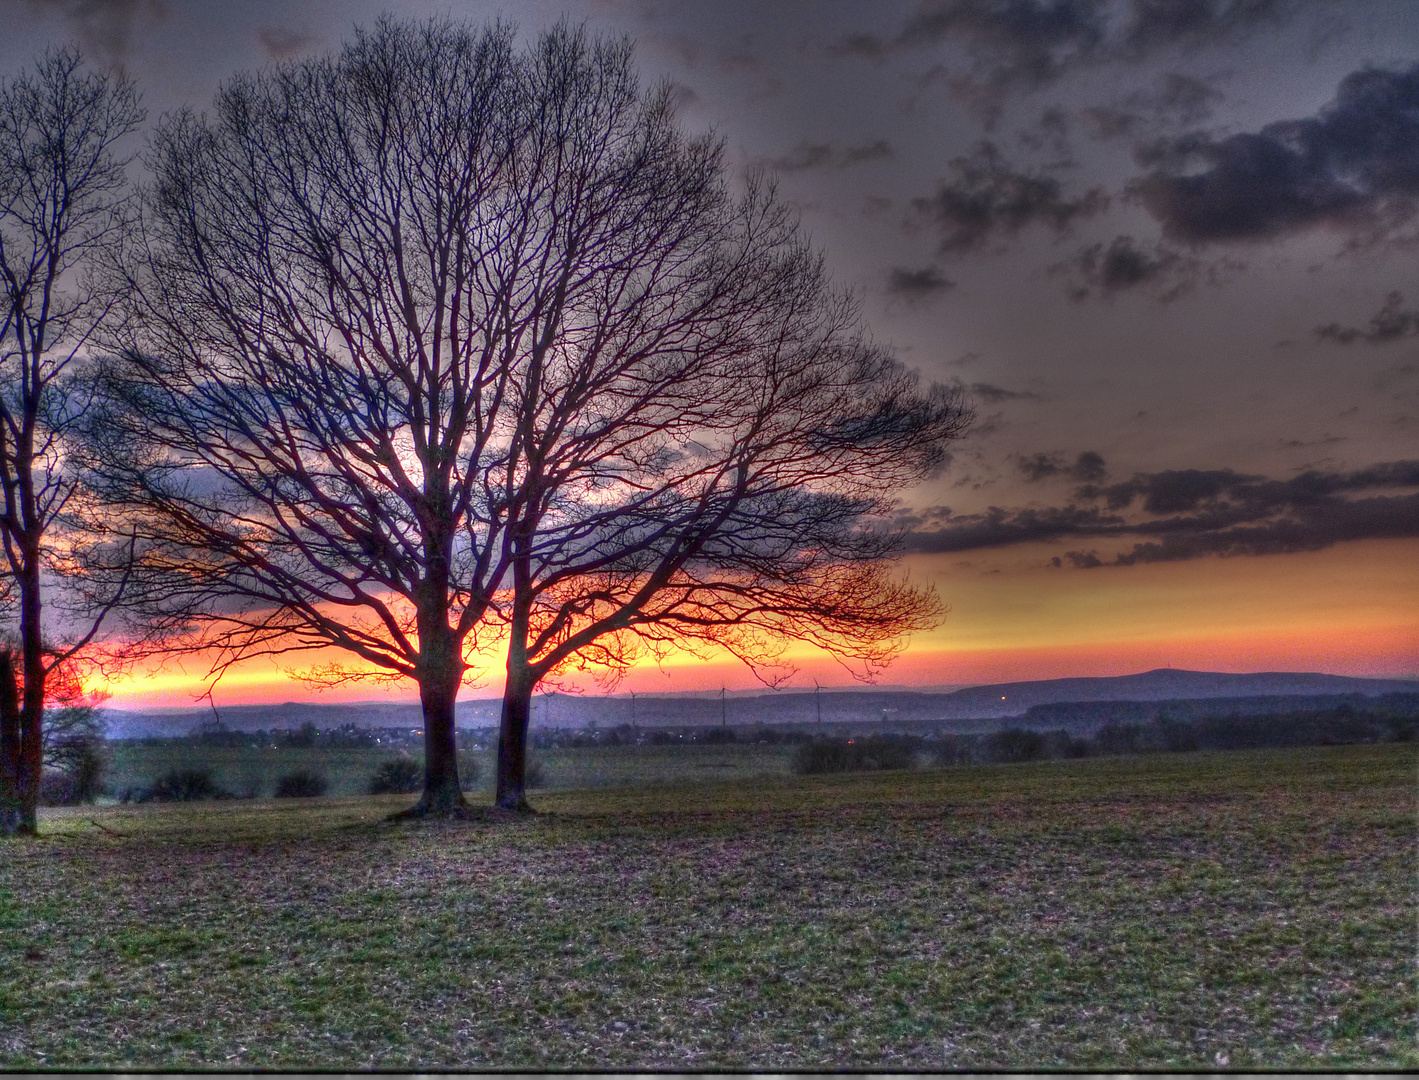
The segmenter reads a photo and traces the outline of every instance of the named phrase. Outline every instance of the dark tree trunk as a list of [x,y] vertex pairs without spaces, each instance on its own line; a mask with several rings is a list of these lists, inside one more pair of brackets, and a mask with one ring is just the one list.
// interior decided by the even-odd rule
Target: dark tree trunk
[[40,625],[40,583],[38,577],[39,554],[37,542],[21,542],[22,564],[16,578],[20,594],[20,672],[16,672],[15,655],[9,649],[0,654],[0,836],[35,835],[37,831],[37,808],[43,768],[42,728],[46,677]]
[[14,836],[22,833],[24,820],[20,795],[21,757],[21,731],[19,698],[13,657],[8,650],[0,650],[0,836]]
[[420,687],[424,729],[425,755],[425,778],[423,795],[415,806],[391,815],[392,819],[430,817],[448,817],[467,818],[473,815],[463,796],[457,770],[456,722],[455,713],[457,683],[450,687],[441,680],[436,684],[426,680]]
[[20,764],[18,788],[21,833],[33,835],[37,832],[37,809],[42,777],[43,760],[42,727],[45,701],[46,677],[41,629],[40,558],[37,526],[24,549],[24,567],[20,576],[21,596],[21,640],[24,685],[19,710],[20,732]]
[[421,701],[423,714],[425,747],[425,779],[423,797],[407,814],[411,816],[466,816],[469,809],[462,792],[457,769],[456,712],[457,683],[450,687],[444,680],[428,680],[421,687]]
[[501,809],[525,813],[532,811],[525,796],[525,783],[527,759],[527,740],[531,711],[531,702],[534,680],[524,665],[516,664],[510,659],[502,709],[498,749],[496,797],[496,805]]

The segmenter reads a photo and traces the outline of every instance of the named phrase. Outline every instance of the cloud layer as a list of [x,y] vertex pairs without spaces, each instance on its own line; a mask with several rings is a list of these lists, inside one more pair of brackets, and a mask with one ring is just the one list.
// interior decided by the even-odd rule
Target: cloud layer
[[1398,71],[1363,69],[1342,80],[1335,99],[1315,117],[1272,123],[1255,132],[1214,139],[1193,135],[1144,148],[1140,159],[1163,165],[1134,184],[1133,193],[1162,226],[1166,236],[1182,242],[1205,243],[1272,239],[1319,227],[1331,227],[1363,240],[1388,236],[1414,219],[1419,193],[1419,67]]
[[[1210,555],[1258,555],[1317,550],[1350,540],[1419,537],[1419,492],[1408,490],[1419,488],[1419,459],[1378,464],[1350,472],[1308,471],[1285,481],[1228,470],[1176,470],[1138,474],[1117,484],[1086,483],[1074,490],[1074,501],[1062,507],[1007,510],[993,506],[983,514],[955,515],[945,506],[902,516],[909,549],[916,552],[963,552],[1033,541],[1136,540],[1131,549],[1103,556],[1095,549],[1070,550],[1053,562],[1084,568],[1189,559]],[[1071,466],[1059,455],[1016,458],[1016,467],[1029,479],[1103,474],[1104,462],[1097,454],[1084,453]]]
[[994,99],[1016,85],[1032,90],[1052,82],[1072,70],[1118,60],[1140,60],[1167,48],[1191,48],[1238,39],[1254,31],[1277,26],[1297,9],[1292,0],[929,0],[919,6],[894,36],[855,32],[838,42],[833,52],[877,61],[894,52],[951,45],[964,50],[971,62],[969,81],[976,97]]
[[1315,328],[1316,337],[1341,344],[1360,342],[1375,344],[1397,340],[1419,334],[1419,311],[1405,309],[1403,295],[1396,290],[1388,294],[1382,307],[1370,320],[1366,328],[1344,327],[1335,322]]
[[1092,189],[1073,199],[1065,196],[1060,180],[1046,173],[1021,171],[1009,165],[992,142],[981,142],[973,155],[952,160],[950,176],[942,180],[931,195],[914,199],[911,205],[917,220],[927,222],[941,234],[939,248],[942,254],[960,254],[986,249],[1001,238],[1010,238],[1031,225],[1043,225],[1057,232],[1065,232],[1076,222],[1105,210],[1109,202],[1101,187]]

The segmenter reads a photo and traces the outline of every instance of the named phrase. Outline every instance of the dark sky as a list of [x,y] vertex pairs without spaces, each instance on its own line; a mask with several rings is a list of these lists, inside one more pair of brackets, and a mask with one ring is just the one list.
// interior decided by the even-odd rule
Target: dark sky
[[[1321,588],[1334,625],[1368,627],[1382,644],[1327,665],[1376,671],[1419,670],[1419,207],[1419,5],[1408,0],[1289,3],[1284,0],[935,0],[697,4],[588,0],[582,3],[399,3],[400,15],[448,14],[478,23],[503,13],[530,36],[564,16],[598,31],[632,35],[644,76],[678,85],[684,124],[721,133],[736,169],[771,169],[841,282],[857,290],[874,334],[927,376],[966,384],[980,416],[943,478],[902,498],[914,566],[960,603],[930,649],[995,649],[975,629],[1019,602],[1009,583],[1076,613],[1058,646],[1133,640],[1090,596],[1117,595],[1118,610],[1179,603],[1224,579],[1245,593],[1277,642],[1297,640],[1322,615],[1285,607],[1292,593]],[[200,108],[234,71],[327,49],[392,5],[371,0],[210,3],[149,0],[0,0],[0,71],[14,71],[47,43],[77,39],[97,64],[120,66],[140,82],[153,115],[186,103]],[[1193,638],[1230,634],[1236,618],[1195,622]],[[1002,633],[999,649],[1047,647],[1044,637]],[[1271,666],[1327,666],[1322,652],[1286,664],[1278,643]],[[1050,624],[1025,603],[1020,626]],[[945,669],[924,681],[961,681]]]

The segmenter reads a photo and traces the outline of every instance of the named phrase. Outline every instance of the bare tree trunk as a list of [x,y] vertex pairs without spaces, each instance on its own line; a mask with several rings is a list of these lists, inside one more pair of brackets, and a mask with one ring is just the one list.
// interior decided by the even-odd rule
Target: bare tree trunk
[[13,658],[9,650],[0,650],[0,836],[13,836],[21,834],[23,820],[19,790],[21,770],[21,730],[18,692]]
[[41,629],[41,605],[38,542],[25,545],[23,573],[19,576],[21,596],[21,622],[20,629],[24,686],[19,710],[20,734],[19,774],[17,788],[21,833],[32,835],[37,832],[37,807],[42,778],[43,756],[43,739],[42,724],[45,701],[46,670]]
[[421,686],[421,699],[425,732],[425,778],[424,791],[420,802],[406,813],[410,816],[466,816],[468,809],[458,777],[456,743],[456,708],[457,682],[450,687],[445,680],[428,679]]
[[502,709],[498,749],[496,795],[496,805],[501,809],[525,813],[532,812],[525,796],[525,782],[527,758],[527,741],[534,681],[525,664],[516,663],[510,656]]

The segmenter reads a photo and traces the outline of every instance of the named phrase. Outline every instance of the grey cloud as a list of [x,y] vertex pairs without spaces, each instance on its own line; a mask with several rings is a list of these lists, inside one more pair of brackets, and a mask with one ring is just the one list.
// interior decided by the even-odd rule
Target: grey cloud
[[1295,507],[1288,517],[1259,524],[1211,531],[1177,532],[1156,541],[1138,543],[1128,552],[1117,555],[1112,564],[1121,566],[1196,558],[1208,555],[1265,555],[1320,550],[1345,541],[1372,539],[1398,539],[1419,536],[1419,494],[1399,497],[1378,497],[1350,500],[1332,500],[1323,505]]
[[860,146],[840,147],[835,143],[802,143],[786,156],[771,160],[769,164],[780,171],[793,172],[821,168],[843,169],[873,161],[894,158],[894,152],[889,143],[881,139]]
[[1073,199],[1065,196],[1059,180],[1045,173],[1018,171],[1006,162],[992,143],[983,141],[972,156],[956,158],[951,164],[951,173],[931,195],[911,200],[916,219],[927,221],[941,233],[940,250],[944,253],[966,252],[985,248],[999,236],[1012,237],[1030,225],[1041,224],[1063,234],[1077,221],[1097,214],[1108,206],[1107,194],[1097,187]]
[[301,54],[319,42],[318,36],[310,32],[282,26],[261,27],[257,33],[258,38],[270,58],[279,61]]
[[1143,250],[1132,237],[1121,235],[1106,245],[1101,242],[1085,247],[1069,260],[1051,267],[1051,272],[1063,274],[1071,280],[1070,296],[1080,301],[1098,292],[1109,295],[1145,287],[1156,293],[1159,299],[1165,302],[1174,299],[1188,289],[1204,269],[1198,260],[1186,256],[1164,244],[1155,245],[1151,251]]
[[986,382],[976,382],[964,385],[966,390],[976,397],[991,405],[1008,400],[1041,400],[1039,395],[1029,391],[1014,391]]
[[[1419,67],[1398,71],[1363,69],[1342,80],[1335,99],[1315,117],[1270,124],[1255,133],[1241,133],[1219,140],[1192,138],[1188,145],[1160,146],[1144,152],[1162,167],[1133,184],[1133,193],[1173,239],[1198,243],[1270,239],[1321,226],[1337,227],[1365,240],[1390,234],[1414,218],[1419,192]],[[1203,171],[1182,171],[1194,160],[1205,164]]]
[[1067,477],[1083,484],[1098,483],[1108,476],[1103,456],[1094,451],[1082,451],[1072,464],[1061,454],[1036,453],[1032,455],[1012,455],[1011,459],[1017,470],[1028,481],[1037,482],[1058,477]]
[[1342,344],[1350,344],[1358,341],[1368,343],[1383,343],[1419,334],[1419,311],[1403,309],[1403,294],[1395,291],[1388,294],[1382,308],[1371,318],[1367,328],[1345,327],[1333,322],[1316,328],[1314,332],[1318,338]]
[[[1419,492],[1388,494],[1384,492],[1419,488],[1419,461],[1396,461],[1347,472],[1308,471],[1286,481],[1223,470],[1175,470],[1134,476],[1130,481],[1108,487],[1085,485],[1074,493],[1082,503],[1104,501],[1104,507],[1072,504],[1063,507],[1008,510],[997,507],[976,515],[921,514],[906,536],[911,551],[955,552],[1027,542],[1089,537],[1107,539],[1138,538],[1133,547],[1107,562],[1093,550],[1072,550],[1054,562],[1084,568],[1186,559],[1212,555],[1252,555],[1317,550],[1350,540],[1419,537]],[[1063,462],[1045,455],[1041,466],[1046,473]],[[1143,517],[1123,516],[1141,497]],[[1022,470],[1035,462],[1023,459]]]
[[1294,12],[1296,5],[1288,0],[1134,0],[1129,6],[1129,17],[1121,36],[1123,49],[1143,54],[1174,45],[1193,47],[1241,37],[1255,30],[1282,22]]
[[936,530],[918,530],[907,534],[907,549],[921,553],[957,552],[1006,546],[1023,542],[1055,540],[1072,536],[1108,534],[1124,525],[1124,519],[1114,515],[1104,515],[1098,509],[1069,506],[1042,510],[1030,509],[1011,511],[992,506],[983,514],[951,516]]
[[973,96],[988,104],[1013,86],[1041,87],[1073,69],[1119,60],[1140,60],[1167,48],[1189,48],[1238,39],[1257,30],[1280,24],[1297,10],[1292,0],[938,0],[921,4],[894,37],[862,32],[850,35],[833,46],[833,52],[877,61],[894,51],[952,44],[964,48],[973,66],[970,80]]
[[[1198,125],[1211,117],[1213,104],[1224,96],[1207,80],[1175,72],[1167,72],[1158,76],[1153,88],[1132,93],[1116,105],[1087,107],[1081,111],[1084,120],[1095,136],[1102,139],[1135,138],[1145,131],[1155,131],[1160,125],[1172,128]],[[1160,144],[1155,139],[1149,146],[1171,146],[1171,141]]]
[[869,33],[856,33],[847,36],[830,46],[829,51],[832,55],[851,56],[874,61],[879,61],[885,58],[889,50],[887,43],[877,36]]
[[972,52],[986,81],[998,84],[1019,81],[1037,85],[1057,77],[1065,68],[1091,59],[1106,41],[1106,4],[1099,0],[949,0],[923,5],[906,23],[895,42],[900,46],[923,46],[949,40],[961,43]]
[[70,24],[84,49],[101,57],[108,63],[121,64],[136,23],[143,16],[159,20],[165,13],[163,4],[157,0],[25,0],[32,8],[57,12]]
[[679,81],[670,83],[670,92],[676,108],[684,108],[692,105],[700,100],[699,94],[691,87]]
[[914,270],[894,267],[890,272],[887,288],[889,292],[913,303],[920,302],[933,298],[955,287],[955,283],[943,276],[939,269],[933,265]]

